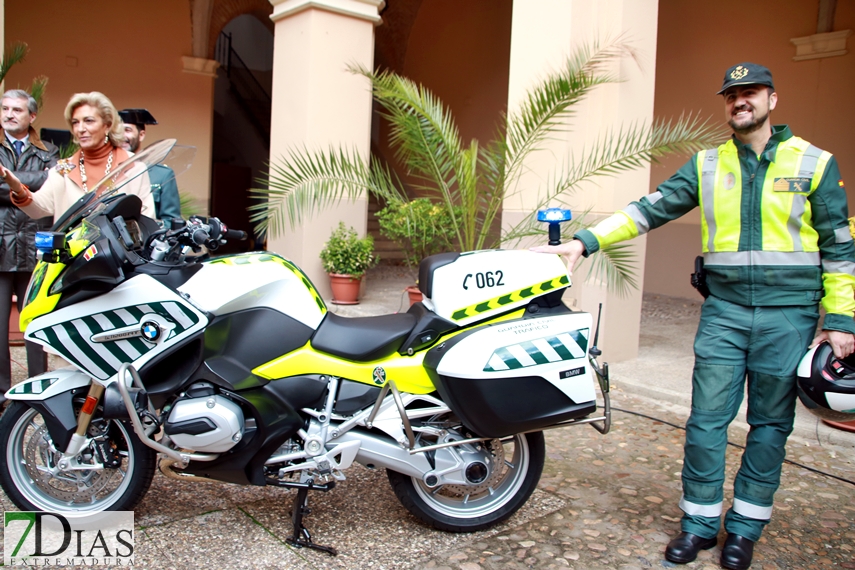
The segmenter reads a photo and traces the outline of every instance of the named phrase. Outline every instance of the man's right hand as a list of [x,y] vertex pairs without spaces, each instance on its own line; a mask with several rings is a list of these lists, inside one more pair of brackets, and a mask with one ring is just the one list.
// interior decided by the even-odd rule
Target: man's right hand
[[556,246],[548,245],[544,245],[530,248],[531,251],[543,253],[549,253],[562,255],[566,257],[568,262],[568,273],[571,277],[575,267],[585,252],[585,247],[582,241],[575,239],[569,241]]

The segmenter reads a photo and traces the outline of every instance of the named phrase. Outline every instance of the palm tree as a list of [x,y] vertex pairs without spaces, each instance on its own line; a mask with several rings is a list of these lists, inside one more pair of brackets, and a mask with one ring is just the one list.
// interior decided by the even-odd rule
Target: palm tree
[[[550,176],[545,187],[539,193],[533,213],[511,228],[497,229],[503,202],[521,192],[520,178],[525,169],[525,159],[558,132],[564,131],[577,103],[599,86],[620,81],[606,69],[619,58],[636,56],[632,48],[621,40],[582,47],[558,70],[533,87],[517,111],[501,117],[496,137],[485,145],[474,139],[465,145],[449,109],[428,89],[391,71],[373,72],[356,66],[350,70],[370,79],[374,98],[390,125],[390,146],[414,183],[417,193],[445,206],[452,217],[457,245],[464,251],[495,247],[500,243],[513,244],[525,237],[544,233],[536,223],[535,211],[548,205],[566,205],[568,198],[586,182],[643,166],[671,152],[693,153],[721,142],[723,131],[692,115],[650,125],[634,123],[605,132],[595,143]],[[265,199],[250,208],[257,232],[277,234],[341,199],[353,199],[367,191],[388,202],[410,200],[400,180],[374,156],[367,165],[355,150],[341,148],[313,151],[292,148],[285,158],[271,163],[266,188],[253,190],[256,197]],[[623,244],[604,249],[588,274],[605,280],[611,289],[625,294],[629,287],[636,287],[634,258]],[[585,226],[584,213],[564,227],[565,238]]]
[[[11,68],[16,64],[23,62],[29,50],[27,44],[22,42],[15,42],[5,51],[0,59],[0,84],[4,81],[5,77]],[[47,76],[41,75],[33,79],[33,82],[28,92],[36,101],[40,109],[41,108],[48,80]]]

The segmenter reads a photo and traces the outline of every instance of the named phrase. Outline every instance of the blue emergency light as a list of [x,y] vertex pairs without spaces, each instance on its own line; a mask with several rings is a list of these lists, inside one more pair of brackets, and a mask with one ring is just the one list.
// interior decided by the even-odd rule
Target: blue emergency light
[[547,222],[549,225],[549,245],[560,245],[560,223],[572,220],[571,210],[559,208],[549,208],[549,209],[537,211],[537,220],[541,222]]

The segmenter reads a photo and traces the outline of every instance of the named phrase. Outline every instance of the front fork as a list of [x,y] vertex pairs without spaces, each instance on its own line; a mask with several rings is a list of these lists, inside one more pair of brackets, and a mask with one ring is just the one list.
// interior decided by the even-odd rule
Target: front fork
[[95,410],[106,388],[95,380],[90,385],[88,393],[78,417],[77,424],[77,428],[70,441],[63,455],[67,458],[76,456],[83,448],[87,441],[87,433]]

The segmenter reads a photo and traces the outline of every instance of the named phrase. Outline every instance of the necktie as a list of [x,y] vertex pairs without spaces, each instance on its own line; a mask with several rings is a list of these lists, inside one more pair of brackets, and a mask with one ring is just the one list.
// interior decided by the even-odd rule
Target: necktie
[[13,142],[13,146],[15,150],[17,158],[21,155],[24,146],[24,142],[19,140],[17,140]]

